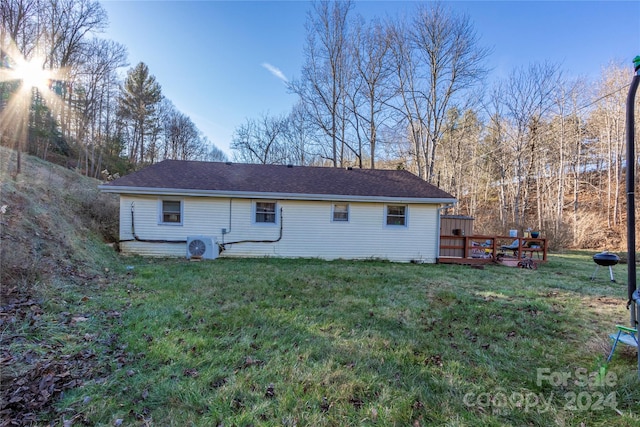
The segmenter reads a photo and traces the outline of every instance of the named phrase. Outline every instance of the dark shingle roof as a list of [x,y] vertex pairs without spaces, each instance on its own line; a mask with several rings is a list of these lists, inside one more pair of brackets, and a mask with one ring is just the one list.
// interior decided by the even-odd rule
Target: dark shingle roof
[[104,191],[115,192],[127,192],[133,189],[139,191],[155,189],[164,189],[219,193],[270,193],[298,195],[327,195],[365,197],[416,198],[423,199],[455,199],[452,195],[424,181],[408,171],[400,170],[342,169],[342,168],[247,164],[169,160],[165,160],[113,181],[101,187]]

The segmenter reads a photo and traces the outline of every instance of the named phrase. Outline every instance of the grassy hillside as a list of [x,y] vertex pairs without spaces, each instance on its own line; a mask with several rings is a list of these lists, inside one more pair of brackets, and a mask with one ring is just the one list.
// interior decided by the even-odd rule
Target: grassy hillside
[[98,193],[96,180],[86,178],[72,171],[34,157],[22,155],[21,173],[16,175],[16,153],[0,146],[0,303],[1,387],[0,426],[9,420],[25,426],[45,410],[66,390],[81,384],[85,378],[93,376],[94,358],[88,356],[100,346],[86,338],[80,327],[81,318],[97,318],[82,307],[103,287],[109,286],[117,271],[117,254],[106,243],[117,234],[117,198]]

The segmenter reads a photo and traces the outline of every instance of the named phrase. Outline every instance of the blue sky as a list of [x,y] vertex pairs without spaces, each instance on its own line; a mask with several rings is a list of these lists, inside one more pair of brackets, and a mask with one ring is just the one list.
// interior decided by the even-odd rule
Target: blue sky
[[[304,58],[305,24],[310,3],[302,1],[152,1],[102,0],[109,17],[109,29],[101,36],[120,42],[128,48],[130,67],[144,61],[162,87],[163,93],[182,112],[188,115],[202,132],[219,148],[231,155],[229,147],[234,130],[249,118],[256,118],[265,113],[276,115],[288,113],[297,99],[287,92],[284,79],[298,79]],[[632,76],[631,61],[640,51],[640,1],[447,1],[447,5],[469,15],[482,45],[494,49],[487,63],[494,77],[503,77],[516,67],[547,60],[562,65],[566,75],[597,79],[602,69],[612,62],[628,65]],[[402,16],[415,8],[415,2],[355,0],[355,12],[368,17]]]

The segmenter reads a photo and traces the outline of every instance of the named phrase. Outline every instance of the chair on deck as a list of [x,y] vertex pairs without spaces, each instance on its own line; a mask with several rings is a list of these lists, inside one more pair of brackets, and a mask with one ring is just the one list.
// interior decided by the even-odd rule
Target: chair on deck
[[518,257],[517,256],[517,254],[519,247],[519,239],[515,239],[511,244],[507,245],[503,245],[499,248],[504,251],[509,250],[513,251],[514,256]]

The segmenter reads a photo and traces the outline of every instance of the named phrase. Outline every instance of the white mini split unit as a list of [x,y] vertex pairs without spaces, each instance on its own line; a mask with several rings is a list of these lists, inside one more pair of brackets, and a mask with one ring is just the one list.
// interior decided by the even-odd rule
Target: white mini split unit
[[186,255],[187,259],[215,259],[219,256],[219,251],[216,239],[214,237],[206,236],[191,236],[187,238]]

